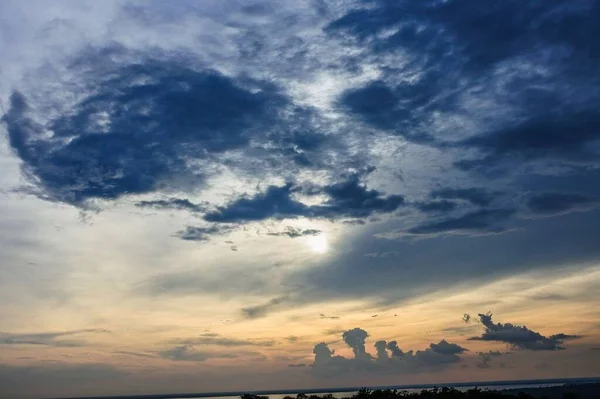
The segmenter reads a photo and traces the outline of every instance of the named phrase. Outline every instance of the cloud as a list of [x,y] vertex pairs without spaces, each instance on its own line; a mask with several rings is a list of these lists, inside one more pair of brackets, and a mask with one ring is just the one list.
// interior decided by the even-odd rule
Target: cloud
[[205,227],[187,226],[185,230],[178,231],[175,236],[183,240],[188,241],[206,241],[210,240],[211,236],[216,235],[220,235],[231,231],[231,228],[221,226],[217,225],[213,225]]
[[279,296],[281,297],[276,297],[260,305],[252,306],[241,309],[242,315],[247,318],[250,319],[260,318],[265,316],[272,311],[284,305],[289,302],[289,296]]
[[421,211],[427,213],[435,213],[439,212],[442,213],[446,213],[452,211],[456,208],[457,204],[455,202],[444,200],[440,201],[436,201],[420,202],[415,205]]
[[[475,150],[481,157],[455,161],[461,169],[490,169],[500,163],[513,167],[535,159],[560,159],[572,162],[594,163],[598,155],[591,145],[599,139],[600,113],[593,105],[600,99],[600,92],[588,84],[599,80],[594,71],[594,59],[600,52],[600,46],[588,39],[599,32],[596,21],[600,7],[592,2],[568,8],[561,3],[538,3],[525,6],[512,0],[490,9],[474,1],[454,2],[391,2],[383,0],[368,1],[368,7],[350,8],[346,14],[329,23],[324,31],[351,47],[356,46],[362,50],[347,62],[349,70],[363,65],[365,57],[380,66],[383,75],[360,88],[351,88],[340,96],[340,103],[345,110],[365,123],[393,134],[404,136],[408,141],[444,147],[440,138],[450,136],[437,122],[447,114],[450,121],[455,116],[463,115],[478,124],[478,130],[471,131],[463,124],[458,125],[469,137],[455,142],[465,155]],[[497,112],[495,117],[476,115],[480,103],[485,114],[491,109]],[[528,65],[538,65],[543,62],[547,65],[544,71],[533,71]]]
[[391,87],[382,81],[372,81],[362,87],[349,89],[342,93],[339,100],[339,106],[350,114],[368,125],[381,129],[389,130],[402,136],[409,141],[417,143],[431,143],[434,139],[428,133],[409,128],[409,123],[415,119],[415,110],[430,100],[433,93],[428,92],[427,88],[420,84]]
[[203,205],[193,203],[187,199],[175,198],[170,198],[166,200],[141,201],[135,204],[138,207],[144,208],[163,209],[182,210],[186,210],[192,212],[201,212],[205,211],[206,204],[201,204]]
[[276,344],[274,340],[263,340],[241,339],[233,338],[212,334],[208,335],[204,334],[199,337],[175,340],[177,343],[181,343],[185,345],[198,346],[204,345],[209,346],[235,347],[244,346],[253,346],[270,347]]
[[462,142],[462,146],[477,148],[486,156],[482,158],[473,160],[466,160],[457,162],[457,166],[464,170],[481,169],[502,161],[508,158],[515,158],[527,160],[542,158],[556,158],[577,161],[577,158],[584,159],[594,157],[593,151],[587,149],[587,144],[599,139],[598,134],[600,130],[600,113],[595,110],[572,110],[568,108],[559,113],[552,112],[533,116],[529,119],[515,126],[505,128],[491,134],[473,137]]
[[485,328],[483,334],[479,336],[469,338],[470,340],[491,341],[503,342],[507,344],[512,348],[516,350],[531,350],[535,351],[544,350],[560,350],[565,349],[563,345],[564,341],[580,338],[578,335],[569,335],[561,333],[552,335],[548,337],[542,335],[523,326],[514,325],[510,323],[503,324],[499,322],[494,324],[491,313],[487,314],[479,314],[480,321]]
[[353,174],[343,181],[320,187],[315,187],[311,194],[324,194],[329,198],[319,205],[307,205],[293,198],[294,193],[303,189],[291,183],[281,186],[270,186],[263,192],[259,193],[252,197],[242,197],[205,215],[204,219],[210,222],[230,223],[256,221],[268,219],[280,219],[305,217],[335,219],[344,218],[363,218],[375,213],[392,213],[404,204],[404,197],[397,195],[384,196],[380,191],[367,189],[365,185],[361,184],[359,175]]
[[477,352],[480,362],[476,364],[478,368],[490,368],[492,367],[491,362],[494,357],[502,356],[504,354],[498,351],[489,351],[487,352]]
[[135,357],[140,358],[154,358],[157,357],[153,354],[144,353],[140,352],[126,351],[115,351],[111,353],[117,354]]
[[387,349],[387,344],[385,340],[382,340],[375,342],[374,346],[377,352],[376,357],[378,361],[386,361],[389,359],[389,355]]
[[206,352],[196,351],[193,345],[185,344],[168,349],[157,353],[160,357],[175,361],[183,361],[202,362],[212,358],[237,358],[237,354],[227,353]]
[[291,198],[293,185],[290,183],[280,187],[276,186],[269,186],[266,191],[249,198],[246,197],[237,199],[226,206],[220,207],[215,211],[207,213],[204,218],[209,222],[232,223],[262,220],[270,218],[279,219],[290,218],[294,218],[302,216],[308,216],[310,211],[308,206]]
[[306,367],[306,364],[302,363],[298,363],[300,364],[288,364],[287,368],[288,367],[293,368],[302,368]]
[[527,205],[531,212],[538,215],[556,215],[574,211],[588,210],[600,204],[600,199],[578,194],[558,193],[547,192],[533,195],[527,201]]
[[425,350],[412,351],[405,352],[398,348],[396,341],[377,340],[374,345],[377,352],[375,357],[366,351],[365,342],[369,335],[365,330],[358,328],[345,331],[342,335],[344,341],[354,354],[354,358],[349,359],[335,354],[335,351],[330,349],[328,344],[323,342],[314,346],[313,354],[315,354],[314,367],[315,372],[327,376],[356,372],[379,373],[414,372],[418,370],[432,370],[439,369],[460,361],[460,355],[468,350],[455,344],[443,340],[438,343],[433,343]]
[[89,341],[78,339],[62,339],[67,337],[91,334],[99,334],[110,333],[110,331],[101,329],[83,329],[81,330],[75,330],[59,332],[27,333],[12,333],[0,332],[0,345],[37,345],[57,347],[74,347],[89,346]]
[[366,338],[368,337],[368,333],[364,330],[359,328],[354,328],[343,333],[342,337],[344,341],[353,351],[356,358],[365,357],[365,356],[370,357],[366,352],[365,343]]
[[6,122],[11,146],[23,162],[23,170],[37,186],[45,198],[80,206],[90,199],[115,199],[124,195],[150,193],[166,187],[183,189],[190,179],[201,182],[206,176],[202,169],[190,166],[208,158],[212,155],[247,146],[251,136],[277,123],[279,111],[290,102],[272,84],[247,80],[243,82],[211,70],[194,69],[181,60],[168,61],[148,60],[135,64],[117,66],[90,84],[95,88],[69,111],[49,120],[43,125],[35,122],[24,95],[18,92],[12,93],[10,108],[2,120]]
[[430,348],[435,352],[441,354],[448,354],[446,355],[465,353],[466,349],[456,344],[450,343],[443,339],[439,343],[435,344],[434,343],[430,344]]
[[296,238],[306,236],[316,236],[322,233],[322,230],[312,229],[303,229],[295,228],[287,225],[285,231],[279,232],[269,232],[268,235],[273,236],[286,236],[290,238]]
[[387,348],[391,353],[392,356],[398,357],[402,357],[404,354],[404,353],[398,346],[397,341],[394,340],[387,343]]
[[386,258],[398,256],[400,253],[396,251],[388,251],[384,252],[376,252],[368,253],[364,254],[365,257],[376,258]]
[[473,188],[444,188],[432,191],[429,195],[433,198],[436,199],[440,198],[446,200],[452,199],[454,200],[458,199],[467,201],[478,206],[488,206],[494,199],[497,194],[481,188],[471,187]]
[[357,174],[352,174],[344,181],[332,184],[323,188],[322,192],[329,196],[329,200],[325,201],[323,205],[315,207],[315,213],[319,216],[327,218],[345,217],[356,218],[367,217],[374,213],[392,213],[404,204],[404,197],[397,195],[390,195],[386,197],[380,191],[367,189],[365,185],[360,183],[360,176]]
[[431,236],[447,234],[475,235],[490,234],[497,234],[505,232],[509,229],[503,225],[517,212],[513,209],[481,209],[483,210],[472,211],[460,216],[451,218],[437,222],[426,223],[409,229],[405,232],[409,235],[422,236]]
[[376,356],[372,356],[366,349],[366,340],[369,336],[368,332],[360,328],[353,328],[342,333],[342,339],[354,354],[354,358],[349,359],[335,354],[335,351],[329,348],[329,344],[321,342],[312,349],[315,356],[314,369],[316,373],[329,377],[340,374],[345,374],[357,372],[365,373],[381,373],[414,372],[418,370],[435,370],[460,361],[460,355],[468,350],[456,344],[442,340],[437,343],[430,344],[428,348],[424,350],[403,352],[398,346],[396,341],[379,340],[375,342]]

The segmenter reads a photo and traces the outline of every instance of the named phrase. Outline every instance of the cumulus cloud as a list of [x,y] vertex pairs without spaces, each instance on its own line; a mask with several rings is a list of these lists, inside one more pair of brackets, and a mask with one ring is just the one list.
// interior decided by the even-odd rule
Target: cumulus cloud
[[347,345],[352,349],[356,358],[367,357],[371,357],[366,353],[365,341],[369,334],[365,330],[358,328],[354,328],[343,333],[342,338]]
[[375,343],[374,346],[377,352],[376,357],[378,361],[386,362],[389,358],[389,355],[387,349],[387,344],[385,340],[380,340]]
[[554,334],[547,337],[524,326],[514,325],[510,323],[494,323],[492,320],[492,313],[486,314],[478,314],[479,318],[484,327],[483,335],[469,338],[470,340],[491,341],[501,342],[505,343],[515,350],[531,350],[535,351],[548,350],[561,350],[566,348],[563,345],[565,341],[580,338],[578,335],[570,335],[562,333]]
[[328,376],[344,373],[361,372],[372,372],[376,373],[387,372],[414,372],[418,370],[433,370],[442,368],[460,361],[460,355],[468,350],[458,345],[442,340],[437,343],[433,343],[425,350],[403,352],[398,346],[396,341],[379,340],[375,342],[376,357],[366,351],[365,342],[369,335],[364,329],[356,328],[343,332],[342,339],[354,354],[354,358],[346,358],[335,354],[334,350],[330,349],[328,344],[323,342],[316,345],[312,351],[315,355],[314,370],[318,373]]
[[442,354],[449,354],[447,355],[465,353],[466,349],[456,344],[450,343],[443,339],[439,343],[435,344],[435,343],[430,344],[430,347],[434,352]]

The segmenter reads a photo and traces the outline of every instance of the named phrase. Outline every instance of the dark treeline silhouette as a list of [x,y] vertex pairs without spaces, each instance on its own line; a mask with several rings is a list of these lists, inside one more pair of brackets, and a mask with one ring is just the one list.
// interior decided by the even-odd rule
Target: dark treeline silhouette
[[[362,388],[358,392],[351,396],[347,396],[340,399],[402,399],[406,398],[423,399],[435,398],[436,399],[456,399],[460,398],[483,399],[580,399],[596,398],[600,399],[600,384],[586,384],[575,386],[576,385],[541,388],[537,388],[526,389],[527,392],[516,390],[503,390],[505,391],[474,388],[462,391],[451,387],[445,387],[421,390],[420,392],[410,392],[405,390],[385,389],[374,389]],[[339,399],[330,393],[319,395],[313,394],[309,395],[301,393],[295,396],[286,396],[282,399]],[[241,399],[269,399],[269,396],[264,396],[252,394],[241,395]]]

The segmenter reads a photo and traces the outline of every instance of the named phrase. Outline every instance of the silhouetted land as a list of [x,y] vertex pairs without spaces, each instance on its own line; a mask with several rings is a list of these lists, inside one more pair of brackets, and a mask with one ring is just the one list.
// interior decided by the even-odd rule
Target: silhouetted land
[[[504,390],[482,390],[477,388],[461,391],[454,388],[444,387],[440,388],[426,389],[419,392],[413,392],[391,389],[380,389],[372,390],[364,388],[353,395],[341,399],[403,399],[407,398],[416,399],[459,399],[463,398],[480,399],[515,399],[513,398],[525,399],[529,398],[534,399],[600,399],[600,383],[591,383],[593,384],[568,385],[549,387],[527,388]],[[282,399],[337,399],[333,394],[315,395],[299,394],[295,396],[287,396]],[[259,395],[247,394],[241,396],[241,399],[269,399],[269,397]]]

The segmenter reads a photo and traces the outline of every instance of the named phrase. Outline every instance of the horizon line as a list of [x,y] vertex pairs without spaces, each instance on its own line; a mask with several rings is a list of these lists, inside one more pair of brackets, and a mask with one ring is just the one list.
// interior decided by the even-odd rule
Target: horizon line
[[600,376],[593,377],[556,378],[546,379],[501,380],[483,381],[417,384],[389,385],[351,387],[319,388],[307,389],[252,390],[250,391],[225,391],[194,393],[186,393],[127,395],[95,396],[62,397],[46,398],[49,399],[183,399],[240,396],[245,394],[254,395],[272,395],[295,394],[340,393],[357,391],[364,388],[373,390],[380,389],[394,389],[398,390],[409,389],[425,389],[439,387],[451,387],[517,385],[526,385],[556,383],[557,384],[573,382],[587,382],[591,383],[600,382]]

